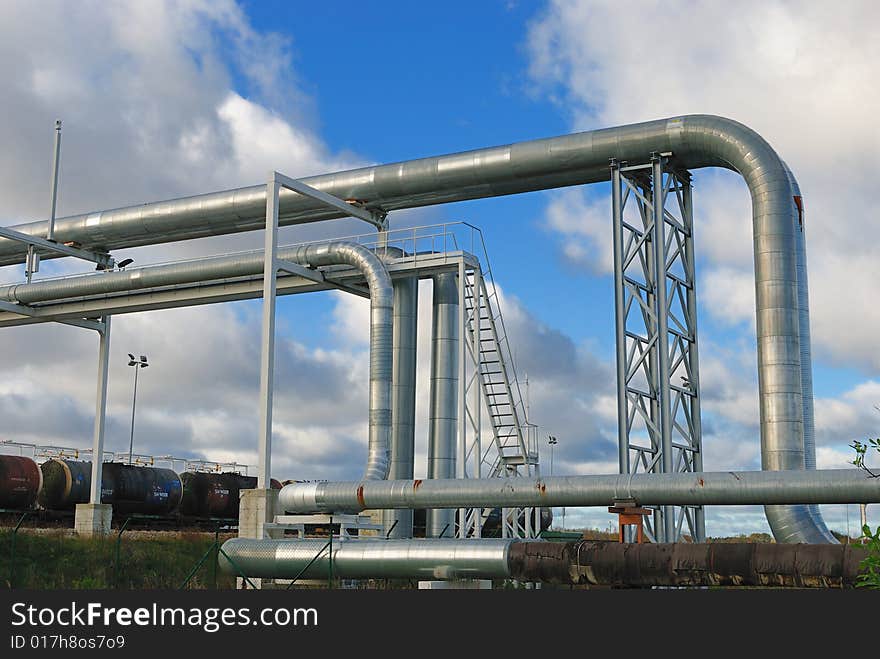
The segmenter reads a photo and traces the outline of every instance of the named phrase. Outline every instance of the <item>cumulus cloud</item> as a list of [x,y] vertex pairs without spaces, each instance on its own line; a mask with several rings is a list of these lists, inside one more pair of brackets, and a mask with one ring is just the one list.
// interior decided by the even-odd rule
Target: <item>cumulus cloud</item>
[[[330,152],[314,129],[314,104],[300,89],[292,64],[290,39],[255,29],[236,2],[179,1],[145,3],[4,3],[0,9],[0,74],[7,83],[3,100],[5,120],[0,128],[0,192],[4,201],[0,216],[5,225],[45,217],[47,209],[54,118],[64,119],[59,216],[261,182],[272,168],[299,177],[361,164],[356,154]],[[132,372],[119,357],[136,345],[149,354],[152,364],[139,381],[136,451],[255,463],[259,320],[254,302],[122,316],[114,321],[106,445],[113,451],[127,450]],[[309,348],[294,338],[281,317],[277,347],[276,462],[280,476],[315,477],[330,463],[332,474],[353,477],[366,452],[366,358],[359,344]],[[5,439],[86,447],[91,444],[97,340],[93,333],[67,327],[44,326],[4,330],[0,353],[5,369],[0,391]],[[140,263],[262,245],[258,233],[118,252],[117,258],[132,255]],[[46,263],[44,273],[83,269],[81,264]],[[330,230],[348,234],[363,232],[363,227],[343,220]],[[311,227],[284,235],[305,241],[318,230]],[[3,269],[4,279],[20,279],[18,267]]]
[[[551,94],[570,117],[574,129],[587,129],[689,113],[710,113],[733,117],[756,129],[774,144],[796,173],[807,201],[808,242],[812,295],[813,339],[820,356],[876,375],[880,366],[872,337],[880,326],[880,311],[863,303],[872,296],[872,255],[880,236],[880,223],[873,221],[873,191],[868,164],[880,146],[880,133],[873,129],[873,109],[880,104],[880,89],[870,81],[877,79],[880,45],[871,32],[880,15],[876,3],[856,2],[844,13],[820,2],[744,2],[737,5],[737,21],[729,20],[727,6],[703,2],[675,11],[662,2],[641,2],[636,16],[612,4],[590,0],[560,0],[551,2],[532,24],[528,41],[535,93]],[[697,174],[695,199],[698,243],[708,277],[725,278],[737,311],[749,297],[751,267],[747,193],[735,177]],[[558,199],[548,207],[547,225],[568,234],[575,220],[558,221]],[[590,227],[594,222],[591,213],[569,202],[568,207]],[[742,315],[728,311],[722,317],[739,324]],[[732,278],[718,265],[739,270]],[[829,177],[829,171],[845,171],[847,175]],[[660,61],[662,66],[644,66],[647,61]],[[664,35],[658,51],[656,37]]]

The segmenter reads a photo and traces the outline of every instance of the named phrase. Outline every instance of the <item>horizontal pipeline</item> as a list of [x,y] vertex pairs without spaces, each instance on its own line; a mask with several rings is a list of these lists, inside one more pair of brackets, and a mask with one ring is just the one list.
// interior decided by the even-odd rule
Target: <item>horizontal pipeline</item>
[[[359,539],[334,542],[332,569],[334,575],[341,578],[397,578],[444,579],[467,578],[502,579],[509,576],[508,563],[508,548],[516,541],[511,539],[472,539],[466,540],[444,539],[419,540],[407,539]],[[326,579],[329,573],[329,543],[324,539],[266,539],[232,538],[223,544],[218,566],[225,572],[255,578],[302,579]]]
[[867,549],[856,545],[825,544],[731,543],[624,544],[613,542],[580,541],[570,543],[522,542],[512,545],[508,555],[511,578],[548,583],[610,586],[614,587],[701,586],[816,587],[822,588],[849,587],[855,586],[860,570],[860,563],[867,555]]
[[351,512],[372,509],[550,506],[606,506],[617,500],[634,500],[641,505],[736,505],[874,503],[880,502],[880,481],[861,470],[713,472],[665,474],[595,475],[541,478],[409,480],[358,482],[293,483],[284,487],[279,494],[279,506],[288,513]]
[[[624,587],[691,586],[849,587],[856,584],[860,562],[867,556],[867,549],[852,545],[793,545],[760,543],[662,544],[628,544],[588,541],[561,543],[507,539],[357,539],[333,543],[333,574],[339,578],[456,579],[514,579],[527,582]],[[326,579],[330,571],[328,542],[324,539],[258,539],[234,538],[225,542],[218,560],[220,568],[226,573],[266,579]]]
[[[765,141],[750,129],[730,119],[704,115],[689,115],[625,126],[560,136],[303,178],[304,183],[339,198],[361,202],[368,209],[382,212],[603,181],[610,178],[609,159],[644,159],[652,152],[673,151],[680,165],[691,168],[710,166],[733,167],[731,161],[741,162],[736,153],[747,154],[751,163],[765,153],[773,153]],[[263,229],[266,221],[266,183],[252,186],[59,218],[55,222],[55,241],[74,241],[89,249],[109,250]],[[342,217],[342,212],[284,188],[279,195],[279,224],[283,226]],[[0,265],[19,263],[25,258],[26,245],[0,237]],[[25,234],[46,237],[48,223],[44,220],[9,227]],[[43,252],[46,259],[57,255]]]

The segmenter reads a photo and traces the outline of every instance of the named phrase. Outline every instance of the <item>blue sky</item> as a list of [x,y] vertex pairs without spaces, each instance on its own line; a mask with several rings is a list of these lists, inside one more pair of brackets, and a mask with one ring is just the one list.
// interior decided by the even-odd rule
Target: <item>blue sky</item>
[[[9,224],[45,216],[53,118],[65,119],[60,215],[258,183],[270,168],[299,176],[488,146],[701,111],[728,116],[752,126],[775,146],[796,172],[806,199],[820,467],[846,466],[849,441],[876,433],[880,398],[880,309],[871,303],[880,230],[873,207],[874,184],[867,172],[880,144],[871,113],[880,103],[876,81],[880,49],[870,31],[879,11],[869,2],[844,16],[819,2],[743,2],[733,23],[711,2],[684,9],[647,0],[638,11],[602,2],[371,3],[180,2],[59,5],[51,13],[13,2],[0,6],[0,66],[7,120],[0,128],[0,223]],[[391,217],[392,226],[464,220],[483,228],[523,372],[529,372],[533,421],[561,440],[555,456],[555,473],[598,473],[613,470],[613,302],[608,256],[610,209],[607,184],[443,206]],[[240,304],[119,317],[114,328],[115,351],[152,352],[156,365],[139,386],[139,440],[147,450],[253,463],[257,304]],[[706,466],[717,469],[759,468],[749,197],[737,175],[702,170],[694,175]],[[364,461],[363,304],[335,293],[284,298],[280,304],[276,462],[280,477],[353,478]],[[93,339],[67,327],[8,331],[1,343],[0,407],[9,419],[2,435],[38,442],[88,445],[93,401]],[[140,263],[260,246],[260,235],[248,235],[121,252]],[[111,365],[108,443],[127,440],[130,381],[123,364]],[[766,529],[758,511],[710,513],[709,534]],[[284,230],[288,242],[365,229],[353,222]],[[568,524],[604,526],[606,513],[568,513]],[[308,393],[310,385],[343,403],[329,408]],[[47,343],[65,348],[51,363],[39,353]],[[846,525],[842,508],[827,509],[835,529]],[[665,34],[661,56],[651,46],[657,34]],[[425,428],[421,419],[416,447],[424,452]],[[19,280],[20,271],[6,268],[3,281]]]

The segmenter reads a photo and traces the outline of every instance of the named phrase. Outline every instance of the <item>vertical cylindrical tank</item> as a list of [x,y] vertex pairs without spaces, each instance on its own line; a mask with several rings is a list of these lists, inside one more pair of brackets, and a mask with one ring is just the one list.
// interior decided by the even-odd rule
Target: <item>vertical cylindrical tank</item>
[[0,508],[8,509],[23,510],[31,508],[36,500],[42,484],[42,473],[36,462],[31,458],[19,456],[0,455]]
[[[388,479],[412,479],[414,475],[415,412],[416,392],[417,334],[418,299],[418,278],[413,277],[394,280],[393,323],[392,410],[391,459]],[[383,523],[385,534],[392,538],[413,538],[413,510],[384,510]]]
[[[455,477],[455,468],[458,413],[458,379],[459,375],[458,352],[459,330],[459,300],[456,273],[441,273],[433,277],[432,353],[431,369],[428,462],[428,479],[446,479]],[[455,511],[451,509],[433,509],[427,511],[426,524],[426,537],[453,537],[455,533],[454,523]]]

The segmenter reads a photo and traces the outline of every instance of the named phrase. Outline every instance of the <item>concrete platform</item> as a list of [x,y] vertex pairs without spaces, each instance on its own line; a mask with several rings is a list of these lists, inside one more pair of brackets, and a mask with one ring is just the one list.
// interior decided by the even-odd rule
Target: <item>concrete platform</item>
[[[239,537],[248,538],[269,538],[268,531],[265,525],[273,523],[277,507],[279,489],[247,489],[240,491]],[[250,580],[259,589],[270,589],[276,586],[269,580],[254,578]],[[247,586],[242,578],[236,577],[237,589],[242,589]]]
[[108,504],[77,504],[75,509],[74,530],[77,534],[88,537],[109,535],[111,531],[112,509],[112,505]]

